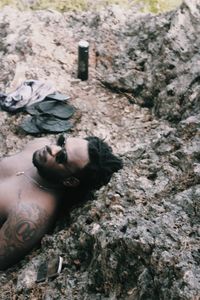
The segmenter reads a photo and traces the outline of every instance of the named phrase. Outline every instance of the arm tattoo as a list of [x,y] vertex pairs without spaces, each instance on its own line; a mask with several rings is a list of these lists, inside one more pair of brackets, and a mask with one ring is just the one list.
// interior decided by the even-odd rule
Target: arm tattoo
[[30,251],[37,242],[39,242],[43,235],[47,232],[49,223],[50,223],[50,218],[47,213],[45,209],[34,203],[19,203],[16,209],[11,212],[7,220],[2,227],[0,231],[0,270],[5,268],[9,265],[14,263],[22,257],[29,251]]
[[34,223],[30,221],[26,220],[21,220],[16,226],[15,235],[18,242],[27,242],[31,240],[36,234],[36,227]]

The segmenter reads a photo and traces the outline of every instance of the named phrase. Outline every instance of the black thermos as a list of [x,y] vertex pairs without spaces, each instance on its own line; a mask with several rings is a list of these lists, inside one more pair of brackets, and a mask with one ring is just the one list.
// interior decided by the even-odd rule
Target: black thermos
[[87,41],[81,40],[78,45],[78,78],[82,80],[87,80],[88,78],[88,69],[89,51],[89,43]]

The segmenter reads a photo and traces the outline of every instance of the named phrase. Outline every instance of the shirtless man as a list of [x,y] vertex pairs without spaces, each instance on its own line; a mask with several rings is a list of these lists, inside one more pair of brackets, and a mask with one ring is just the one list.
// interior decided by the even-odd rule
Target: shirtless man
[[107,144],[97,137],[89,137],[85,139],[79,138],[65,138],[62,134],[58,139],[56,143],[50,143],[48,139],[44,138],[38,139],[29,143],[22,152],[12,156],[3,158],[0,162],[0,268],[1,271],[16,263],[30,251],[52,227],[54,223],[61,205],[68,200],[68,191],[71,189],[79,189],[85,191],[95,190],[108,183],[113,173],[122,168],[122,161],[113,154],[111,149]]

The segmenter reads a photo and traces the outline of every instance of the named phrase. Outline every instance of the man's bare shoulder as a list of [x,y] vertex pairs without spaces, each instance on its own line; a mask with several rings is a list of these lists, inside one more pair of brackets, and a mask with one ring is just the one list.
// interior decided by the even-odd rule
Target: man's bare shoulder
[[8,216],[7,220],[2,227],[0,231],[0,269],[4,269],[11,265],[15,263],[30,251],[41,239],[44,235],[50,228],[52,224],[52,218],[44,207],[41,206],[37,203],[30,202],[26,203],[20,201],[10,212]]
[[22,151],[16,152],[16,154],[9,156],[3,157],[0,161],[0,179],[2,179],[6,177],[11,176],[15,173],[31,167],[32,165],[32,159],[33,153],[37,150],[42,148],[46,145],[50,145],[48,144],[52,141],[46,138],[37,138],[27,143]]

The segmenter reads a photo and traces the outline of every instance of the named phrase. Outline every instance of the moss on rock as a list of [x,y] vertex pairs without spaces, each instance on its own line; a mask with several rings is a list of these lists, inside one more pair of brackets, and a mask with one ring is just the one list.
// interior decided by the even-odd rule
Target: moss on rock
[[146,12],[150,12],[157,13],[166,11],[174,8],[181,4],[182,0],[168,0],[167,2],[164,0],[131,0],[133,1],[127,0],[99,0],[95,1],[87,0],[1,0],[0,5],[0,9],[6,5],[10,5],[16,7],[21,10],[30,9],[36,10],[41,9],[53,9],[58,10],[62,12],[71,10],[80,11],[92,9],[99,9],[100,7],[104,7],[110,5],[118,5],[123,6],[130,7],[135,4],[139,4],[142,11]]

